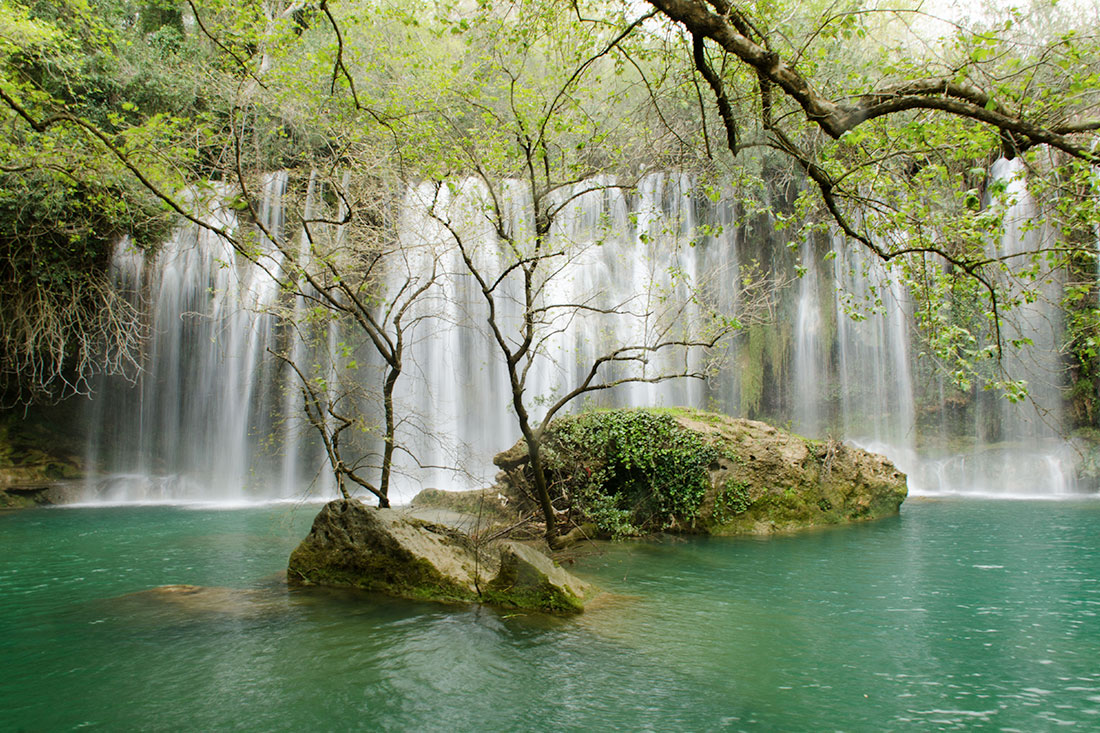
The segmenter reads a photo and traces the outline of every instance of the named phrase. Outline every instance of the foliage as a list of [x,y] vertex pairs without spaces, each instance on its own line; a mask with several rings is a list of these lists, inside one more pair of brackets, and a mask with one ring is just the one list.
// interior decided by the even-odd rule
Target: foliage
[[719,523],[728,523],[737,515],[747,511],[750,505],[749,486],[730,477],[726,482],[715,498],[713,517]]
[[[1013,321],[1027,321],[1033,302],[1052,299],[1051,287],[1070,259],[1094,248],[1075,232],[1092,230],[1099,215],[1090,164],[1096,164],[1096,132],[1100,127],[1100,42],[1084,9],[1038,1],[1026,10],[999,8],[941,25],[921,10],[859,2],[782,4],[710,3],[699,0],[650,0],[685,29],[697,49],[695,69],[711,88],[711,113],[732,129],[728,153],[738,161],[766,145],[804,170],[810,186],[802,190],[794,223],[801,231],[843,230],[845,250],[860,249],[886,267],[886,276],[903,283],[916,302],[922,353],[963,392],[991,388],[1014,402],[1025,398],[1028,390],[1013,371],[1019,360],[1003,357],[1028,346]],[[999,242],[1016,224],[1006,214],[1020,201],[1020,182],[990,176],[991,165],[1000,157],[1021,161],[1037,210],[1016,233],[1027,242],[1020,250],[1006,250]],[[877,307],[877,293],[868,302],[855,304],[851,314],[859,318]]]
[[685,429],[670,414],[641,410],[615,410],[590,412],[556,419],[546,430],[544,448],[554,493],[568,498],[583,520],[594,522],[603,534],[620,537],[656,528],[689,524],[696,518],[709,485],[708,466],[719,457],[718,449],[704,441],[698,433]]
[[[364,319],[376,305],[369,255],[393,220],[372,190],[396,200],[406,184],[428,180],[443,197],[466,176],[478,177],[488,193],[478,213],[501,236],[513,279],[525,278],[530,314],[562,255],[547,237],[572,185],[593,175],[619,174],[624,191],[649,170],[673,168],[693,172],[714,197],[751,190],[736,225],[773,210],[792,242],[819,241],[843,228],[838,249],[862,248],[878,263],[855,262],[863,275],[899,280],[914,298],[920,351],[966,398],[984,388],[1023,400],[1027,389],[1001,357],[1027,339],[1003,326],[1041,299],[1060,299],[1068,314],[1063,344],[1078,378],[1081,422],[1096,419],[1088,388],[1098,377],[1092,286],[1075,275],[1064,299],[1049,288],[1066,270],[1093,273],[1098,200],[1087,150],[1095,142],[1099,54],[1087,22],[1045,3],[1034,3],[1035,21],[1020,11],[992,11],[941,29],[942,37],[910,31],[923,12],[859,2],[732,3],[679,2],[712,13],[709,25],[678,18],[670,2],[655,0],[653,15],[628,2],[375,2],[323,4],[208,0],[182,6],[159,0],[0,0],[0,126],[0,229],[4,234],[1,369],[20,398],[83,391],[91,372],[124,367],[135,321],[108,295],[106,260],[117,234],[128,232],[145,247],[165,226],[164,207],[193,214],[174,193],[202,178],[230,182],[243,218],[258,218],[257,174],[284,166],[312,172],[357,240],[340,255],[313,248],[324,273],[290,273],[288,289],[313,276],[335,311],[362,297]],[[741,397],[745,412],[761,412],[765,370],[782,370],[791,342],[789,322],[749,330]],[[1025,252],[999,250],[1013,188],[987,172],[1000,155],[1021,161],[1044,228],[1032,228]],[[500,343],[527,346],[505,357],[516,368],[517,400],[531,399],[520,377],[545,342],[511,331]],[[514,222],[503,192],[518,179],[533,202],[534,222]],[[881,306],[881,288],[865,302],[848,302],[857,319]],[[758,65],[727,42],[737,36],[762,50]],[[816,97],[802,98],[777,70],[786,69]],[[385,184],[357,190],[342,179],[346,173]],[[296,232],[309,217],[304,209],[288,217],[286,231]],[[544,309],[523,325],[557,328]],[[116,348],[91,358],[103,334]],[[638,351],[614,364],[648,358]],[[790,266],[781,252],[771,265]]]
[[129,181],[80,180],[45,168],[0,173],[0,315],[0,392],[6,401],[51,401],[75,391],[87,391],[89,376],[102,368],[131,372],[138,331],[135,312],[107,281],[108,262],[117,242],[125,237],[141,248],[156,242],[167,232],[167,220],[161,207]]
[[99,371],[134,373],[140,337],[137,314],[110,286],[107,265],[117,243],[124,238],[142,249],[159,242],[171,225],[164,205],[80,127],[72,125],[27,127],[25,116],[67,115],[97,127],[155,181],[166,171],[177,181],[175,166],[189,158],[183,154],[166,165],[164,157],[181,132],[166,111],[194,106],[195,82],[171,72],[177,64],[142,39],[125,39],[106,22],[108,8],[75,0],[52,3],[24,3],[14,0],[0,2],[0,88],[7,102],[0,120],[0,270],[0,391],[3,403],[56,400],[75,392],[88,392],[90,376]]

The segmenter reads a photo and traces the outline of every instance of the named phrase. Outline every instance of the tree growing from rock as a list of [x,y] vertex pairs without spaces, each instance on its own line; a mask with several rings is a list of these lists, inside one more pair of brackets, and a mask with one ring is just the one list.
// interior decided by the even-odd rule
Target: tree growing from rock
[[[290,272],[296,275],[293,306],[281,316],[294,334],[288,347],[271,354],[284,363],[296,379],[305,418],[321,441],[331,473],[342,496],[349,499],[348,481],[376,496],[380,507],[388,507],[396,453],[403,448],[397,433],[404,420],[394,394],[405,367],[406,346],[425,317],[412,309],[436,285],[437,265],[434,254],[398,241],[395,222],[376,205],[380,201],[392,204],[395,196],[372,185],[373,204],[358,197],[358,208],[367,210],[354,216],[347,188],[351,176],[343,175],[336,218],[329,219],[317,211],[323,194],[313,188],[321,185],[315,174],[311,177],[306,212],[302,219],[298,263]],[[343,334],[357,334],[381,363],[377,378],[362,378],[361,374],[376,367],[356,360],[358,350],[340,339],[335,345],[329,335],[333,329]],[[375,430],[367,414],[380,382],[382,424]],[[381,439],[380,453],[355,438],[364,434]],[[325,353],[325,360],[315,363],[310,354],[318,347]]]
[[[552,502],[541,452],[543,435],[554,416],[579,399],[633,384],[704,378],[709,369],[703,354],[741,325],[737,319],[720,311],[704,297],[704,280],[723,274],[674,271],[666,278],[653,270],[640,289],[616,300],[606,282],[565,295],[562,283],[610,239],[625,236],[607,220],[577,241],[563,223],[578,203],[636,192],[636,184],[596,175],[603,169],[656,168],[662,164],[650,158],[592,161],[588,149],[600,144],[630,152],[629,144],[618,140],[621,129],[599,115],[612,108],[624,82],[644,86],[644,74],[617,76],[613,52],[646,17],[620,28],[576,20],[568,9],[537,3],[517,3],[513,15],[499,17],[492,9],[477,15],[474,34],[509,39],[479,70],[480,87],[457,89],[453,100],[443,99],[443,109],[477,108],[481,123],[470,135],[444,112],[438,119],[453,147],[449,154],[468,175],[462,191],[454,179],[435,180],[426,207],[458,252],[462,268],[483,300],[482,318],[504,364],[511,402],[532,472],[535,498],[542,510],[547,541],[552,547],[558,544],[558,517]],[[558,364],[565,375],[557,389],[542,395],[532,382],[532,375],[570,325],[585,318],[599,323],[598,343],[580,364]],[[756,279],[738,299],[740,320],[758,317],[765,308],[769,282]],[[629,256],[644,258],[650,233],[642,223],[637,234],[640,246]],[[742,282],[736,274],[726,273],[722,286]],[[465,200],[465,210],[454,209],[455,197]]]

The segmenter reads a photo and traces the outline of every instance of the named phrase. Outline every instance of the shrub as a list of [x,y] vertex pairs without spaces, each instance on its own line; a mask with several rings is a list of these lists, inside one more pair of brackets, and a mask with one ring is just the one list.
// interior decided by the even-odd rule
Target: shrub
[[708,466],[719,457],[719,452],[698,434],[681,426],[672,415],[643,410],[615,410],[592,412],[558,419],[548,429],[545,444],[546,463],[557,498],[564,500],[587,521],[592,521],[602,533],[618,537],[692,521],[697,515],[709,485]]

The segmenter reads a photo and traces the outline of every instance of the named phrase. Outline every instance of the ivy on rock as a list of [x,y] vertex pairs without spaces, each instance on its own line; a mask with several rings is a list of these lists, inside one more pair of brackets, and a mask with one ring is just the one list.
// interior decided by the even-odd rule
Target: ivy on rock
[[544,443],[547,469],[555,499],[565,499],[581,521],[593,522],[600,533],[617,537],[690,524],[697,517],[710,484],[708,468],[719,456],[719,450],[696,433],[681,426],[671,414],[644,410],[617,410],[592,412],[560,418],[548,427]]

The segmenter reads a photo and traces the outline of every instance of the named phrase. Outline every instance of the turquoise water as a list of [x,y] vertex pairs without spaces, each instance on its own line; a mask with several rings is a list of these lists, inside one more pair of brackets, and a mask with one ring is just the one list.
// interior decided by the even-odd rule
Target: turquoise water
[[[571,568],[615,593],[580,618],[560,619],[323,591],[288,591],[273,577],[308,527],[316,507],[275,506],[222,511],[164,507],[74,508],[0,514],[0,700],[3,730],[592,730],[1012,730],[1100,730],[1100,503],[953,501],[907,503],[900,517],[870,524],[773,539],[712,539],[612,545]],[[145,592],[166,583],[228,588],[185,596]]]

